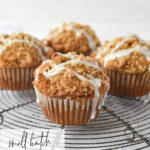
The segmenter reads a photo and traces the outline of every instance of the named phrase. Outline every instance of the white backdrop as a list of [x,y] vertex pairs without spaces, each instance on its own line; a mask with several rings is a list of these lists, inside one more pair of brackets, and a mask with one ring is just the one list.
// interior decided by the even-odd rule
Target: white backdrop
[[7,32],[11,32],[16,30],[21,31],[29,32],[38,37],[42,38],[48,33],[49,29],[56,25],[66,21],[75,21],[83,23],[88,23],[96,30],[99,37],[103,42],[106,39],[110,39],[116,36],[123,35],[130,33],[135,33],[147,40],[150,40],[150,0],[0,0],[0,33],[7,31]]

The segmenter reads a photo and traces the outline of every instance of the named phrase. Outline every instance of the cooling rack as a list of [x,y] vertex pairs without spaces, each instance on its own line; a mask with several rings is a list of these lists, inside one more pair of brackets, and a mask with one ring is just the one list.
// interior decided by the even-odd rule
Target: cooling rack
[[[70,150],[78,150],[82,149],[93,150],[111,150],[115,149],[126,150],[131,150],[150,149],[150,94],[142,97],[131,98],[119,97],[111,95],[108,95],[105,101],[105,103],[99,116],[95,122],[84,126],[73,127],[56,125],[48,121],[43,114],[40,107],[36,102],[36,97],[34,91],[30,90],[21,92],[2,90],[0,90],[0,130],[5,129],[12,129],[21,128],[25,129],[36,128],[46,129],[57,128],[63,128],[65,132],[65,149]],[[5,142],[4,140],[0,142]]]

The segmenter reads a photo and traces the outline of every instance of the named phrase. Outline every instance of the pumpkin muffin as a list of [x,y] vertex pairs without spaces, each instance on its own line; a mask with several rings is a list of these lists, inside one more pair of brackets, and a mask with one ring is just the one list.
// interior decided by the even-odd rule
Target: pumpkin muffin
[[58,53],[54,53],[52,56],[52,60],[48,60],[44,61],[40,67],[34,72],[35,79],[33,83],[34,85],[37,97],[37,102],[39,102],[45,115],[51,122],[56,123],[63,125],[83,125],[94,121],[97,117],[103,103],[105,97],[109,88],[109,80],[106,74],[103,69],[99,67],[97,62],[93,62],[90,57],[86,57],[82,55],[77,55],[73,53],[64,54]]
[[140,96],[147,94],[150,90],[150,44],[147,42],[141,39],[135,35],[128,35],[130,36],[115,38],[114,40],[110,41],[106,41],[102,47],[97,51],[92,54],[92,57],[96,58],[99,62],[102,67],[106,69],[107,69],[110,79],[110,89],[109,93],[121,96],[133,97]]
[[45,46],[37,39],[28,34],[20,33],[14,33],[10,35],[0,35],[0,87],[5,89],[16,90],[23,90],[30,89],[34,86],[32,86],[33,72],[35,68],[41,64],[44,59],[46,54],[45,50]]
[[95,33],[91,28],[91,27],[87,25],[83,25],[73,22],[69,23],[65,23],[58,27],[50,31],[49,35],[43,40],[44,44],[47,46],[52,47],[55,51],[56,52],[66,53],[75,51],[78,54],[83,53],[84,55],[88,55],[99,46],[101,45],[100,42]]

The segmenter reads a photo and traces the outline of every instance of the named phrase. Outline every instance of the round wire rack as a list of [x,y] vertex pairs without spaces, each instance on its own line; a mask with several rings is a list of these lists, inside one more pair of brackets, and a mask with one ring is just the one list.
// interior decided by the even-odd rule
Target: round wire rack
[[150,149],[150,94],[142,97],[130,98],[118,97],[109,94],[105,100],[105,103],[101,111],[99,116],[96,121],[90,124],[83,126],[72,127],[66,126],[57,125],[50,122],[46,119],[41,110],[40,106],[36,102],[36,97],[34,91],[32,90],[20,92],[3,90],[0,90],[0,129],[13,129],[20,128],[24,129],[37,128],[45,129],[58,128],[63,128],[65,132],[65,149],[70,150],[82,149],[97,150],[109,150],[116,149],[127,150],[131,150]]

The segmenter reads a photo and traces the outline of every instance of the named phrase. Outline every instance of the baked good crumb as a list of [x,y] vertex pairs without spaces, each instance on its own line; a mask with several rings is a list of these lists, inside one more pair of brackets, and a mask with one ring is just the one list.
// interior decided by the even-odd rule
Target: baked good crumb
[[112,71],[116,70],[120,72],[131,73],[131,74],[143,72],[150,72],[150,45],[149,43],[145,41],[140,39],[138,36],[134,35],[130,35],[126,37],[118,37],[111,41],[106,41],[102,47],[97,51],[92,54],[92,57],[96,58],[104,68],[105,68]]
[[101,44],[98,38],[95,33],[91,28],[91,27],[87,25],[83,25],[73,22],[69,22],[71,23],[65,23],[60,26],[52,30],[49,34],[43,41],[45,45],[53,48],[57,52],[66,53],[75,51],[78,54],[83,53],[83,54],[87,55],[92,51],[96,49],[97,47],[101,45]]
[[36,88],[43,94],[52,97],[56,98],[69,99],[79,100],[87,98],[94,98],[94,97],[99,95],[99,93],[105,93],[109,88],[109,80],[106,74],[103,69],[98,66],[97,62],[93,62],[93,61],[90,57],[86,57],[83,55],[76,55],[76,53],[70,53],[66,54],[54,53],[52,56],[52,60],[47,60],[44,62],[42,64],[34,73],[34,75],[35,79],[33,83]]
[[40,65],[42,61],[45,57],[46,55],[45,46],[41,41],[34,37],[28,34],[22,33],[14,33],[10,35],[4,34],[5,35],[0,35],[0,68],[16,68],[21,67],[19,68],[26,67],[31,67]]

